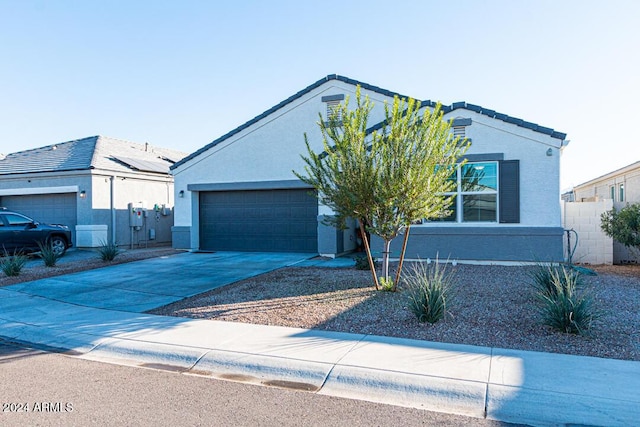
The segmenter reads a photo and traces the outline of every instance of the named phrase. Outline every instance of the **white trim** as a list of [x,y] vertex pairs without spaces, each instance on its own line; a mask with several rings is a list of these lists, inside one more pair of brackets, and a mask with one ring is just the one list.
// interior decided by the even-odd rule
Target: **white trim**
[[24,188],[4,189],[0,190],[0,196],[23,195],[51,194],[72,193],[79,193],[79,186],[59,186],[57,187],[44,187]]

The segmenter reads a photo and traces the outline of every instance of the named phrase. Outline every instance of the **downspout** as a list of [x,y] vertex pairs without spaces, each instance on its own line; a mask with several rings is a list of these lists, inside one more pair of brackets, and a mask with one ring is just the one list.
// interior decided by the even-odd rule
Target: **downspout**
[[110,200],[111,222],[111,243],[115,245],[116,243],[116,219],[115,200],[114,202],[115,196],[115,188],[116,176],[114,175],[110,177]]

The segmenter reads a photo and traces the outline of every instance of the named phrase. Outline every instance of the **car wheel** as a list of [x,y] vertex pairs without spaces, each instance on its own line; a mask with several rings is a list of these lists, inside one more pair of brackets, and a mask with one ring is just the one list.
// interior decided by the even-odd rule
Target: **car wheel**
[[65,253],[67,247],[66,242],[62,237],[57,236],[53,236],[52,238],[51,236],[49,243],[52,249],[56,255],[61,256]]

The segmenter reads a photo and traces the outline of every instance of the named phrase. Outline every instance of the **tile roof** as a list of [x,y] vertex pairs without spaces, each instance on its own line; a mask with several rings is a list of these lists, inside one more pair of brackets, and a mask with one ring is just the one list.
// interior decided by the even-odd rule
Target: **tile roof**
[[[390,97],[397,96],[401,98],[409,98],[409,96],[404,95],[346,77],[334,74],[331,74],[319,80],[286,99],[238,127],[201,148],[172,165],[171,170],[207,151],[211,148],[247,128],[281,108],[301,97],[327,82],[334,80],[339,81],[356,86],[359,85],[364,89]],[[489,117],[519,126],[563,140],[566,138],[566,134],[558,131],[500,113],[494,111],[480,106],[463,102],[457,102],[447,106],[442,105],[442,110],[445,114],[453,111],[457,109],[467,109]],[[422,101],[422,106],[426,106],[435,107],[436,103],[430,100]],[[384,124],[379,123],[369,128],[370,131],[380,127]]]
[[[51,172],[98,169],[116,172],[126,172],[139,171],[139,165],[153,163],[156,168],[153,172],[158,173],[168,173],[171,165],[185,156],[183,152],[101,136],[93,136],[81,139],[59,143],[24,151],[9,154],[0,160],[0,175]],[[130,163],[117,159],[133,159]],[[160,168],[161,164],[166,169]]]

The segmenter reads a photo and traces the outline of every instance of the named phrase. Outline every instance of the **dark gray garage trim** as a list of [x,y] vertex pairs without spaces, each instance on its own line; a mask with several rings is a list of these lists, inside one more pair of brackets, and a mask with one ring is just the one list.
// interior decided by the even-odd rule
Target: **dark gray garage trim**
[[190,191],[218,191],[241,190],[264,190],[287,189],[300,189],[304,188],[312,191],[312,187],[305,183],[299,180],[280,180],[276,181],[244,182],[222,183],[188,184],[187,189]]
[[[318,204],[317,199],[310,189],[305,188],[232,190],[228,190],[218,186],[219,191],[199,191],[200,250],[287,252],[317,253],[317,224]],[[190,185],[189,190],[197,190]]]

